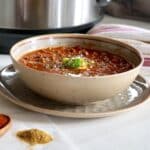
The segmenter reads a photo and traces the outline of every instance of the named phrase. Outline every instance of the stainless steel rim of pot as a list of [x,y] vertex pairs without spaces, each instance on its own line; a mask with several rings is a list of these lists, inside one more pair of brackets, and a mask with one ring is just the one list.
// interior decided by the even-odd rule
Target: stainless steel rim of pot
[[93,22],[99,19],[101,14],[101,9],[108,4],[110,0],[20,0],[4,0],[0,0],[0,28],[15,29],[48,29],[55,28],[74,27]]

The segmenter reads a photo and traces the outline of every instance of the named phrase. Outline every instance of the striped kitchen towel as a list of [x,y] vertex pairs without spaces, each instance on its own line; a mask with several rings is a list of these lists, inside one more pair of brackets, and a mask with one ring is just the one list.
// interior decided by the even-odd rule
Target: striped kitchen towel
[[108,37],[117,38],[128,39],[137,40],[146,42],[150,43],[150,30],[141,28],[139,27],[125,25],[115,24],[98,24],[93,27],[93,28],[88,31],[88,34],[93,34],[100,35],[98,34]]

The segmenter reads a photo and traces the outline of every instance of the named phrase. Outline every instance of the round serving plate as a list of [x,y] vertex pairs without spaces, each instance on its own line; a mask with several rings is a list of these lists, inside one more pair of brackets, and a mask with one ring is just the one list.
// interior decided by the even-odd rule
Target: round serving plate
[[12,65],[9,65],[2,69],[0,73],[0,93],[9,100],[14,103],[24,108],[34,111],[50,115],[60,116],[62,117],[83,118],[90,118],[103,117],[110,116],[123,112],[130,110],[134,108],[140,104],[144,102],[149,99],[150,93],[150,87],[149,85],[143,77],[139,76],[136,79],[130,86],[129,88],[121,93],[120,93],[109,99],[105,99],[105,100],[87,104],[88,105],[69,105],[60,103],[43,97],[36,94],[26,87],[18,77]]

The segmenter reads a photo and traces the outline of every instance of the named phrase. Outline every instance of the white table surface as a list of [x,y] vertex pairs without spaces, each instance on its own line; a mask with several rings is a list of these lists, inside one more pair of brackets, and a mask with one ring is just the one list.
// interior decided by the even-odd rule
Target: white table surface
[[[58,150],[62,149],[69,150],[100,150],[150,150],[150,101],[148,101],[137,108],[135,110],[112,117],[103,118],[95,119],[74,119],[55,117],[51,116],[43,115],[26,110],[15,105],[0,96],[0,112],[8,114],[14,118],[14,124],[21,123],[23,125],[35,123],[38,127],[41,122],[40,117],[46,117],[46,121],[43,121],[43,125],[48,129],[53,125],[57,128],[57,132],[60,132],[60,135],[58,135],[58,142],[55,142],[57,146],[42,148],[42,150],[46,150],[50,149],[54,150]],[[8,150],[12,149],[12,145],[14,146],[13,150],[19,150],[17,146],[15,149],[15,143],[9,141],[14,141],[8,137],[8,141],[3,139],[3,136],[0,140],[0,150]],[[0,68],[1,68],[11,63],[9,56],[5,55],[0,55]],[[12,129],[5,135],[6,140],[9,133]],[[17,117],[17,115],[22,115],[21,117]],[[38,117],[34,117],[35,114]],[[13,135],[12,138],[16,138]],[[5,145],[3,142],[1,141],[5,141]]]

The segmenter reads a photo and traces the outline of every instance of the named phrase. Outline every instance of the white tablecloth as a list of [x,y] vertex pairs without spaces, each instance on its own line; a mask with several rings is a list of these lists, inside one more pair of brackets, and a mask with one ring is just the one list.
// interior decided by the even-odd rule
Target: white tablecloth
[[[5,113],[11,116],[13,120],[13,126],[4,136],[0,138],[0,150],[28,150],[30,147],[24,143],[18,140],[15,136],[16,131],[28,128],[34,127],[46,130],[53,134],[54,140],[51,144],[35,147],[32,149],[53,150],[150,150],[150,105],[150,101],[148,101],[139,107],[132,111],[115,116],[111,117],[95,119],[74,119],[64,118],[49,116],[38,113],[32,112],[19,107],[13,104],[7,100],[0,96],[0,112]],[[9,56],[4,55],[0,55],[0,68],[1,68],[11,63]],[[148,75],[146,79],[150,79]]]

